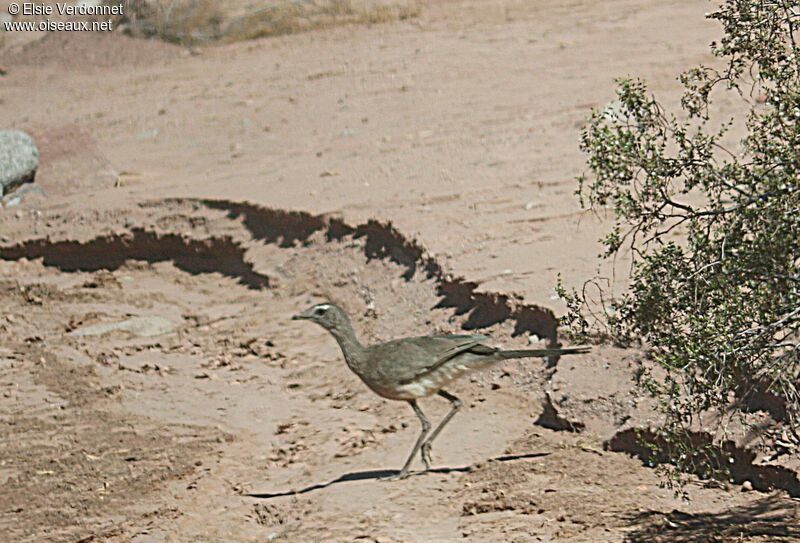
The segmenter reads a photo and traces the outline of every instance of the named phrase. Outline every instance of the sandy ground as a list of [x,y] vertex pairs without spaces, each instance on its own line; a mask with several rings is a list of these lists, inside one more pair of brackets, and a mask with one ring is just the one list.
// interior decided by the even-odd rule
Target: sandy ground
[[[615,75],[642,74],[669,103],[677,99],[676,73],[706,58],[717,29],[702,17],[706,2],[577,2],[437,2],[425,6],[419,19],[370,27],[351,27],[194,50],[114,35],[57,35],[9,41],[0,54],[0,126],[28,129],[40,145],[42,163],[37,180],[47,194],[0,211],[0,540],[9,541],[800,541],[797,502],[782,493],[744,492],[694,481],[688,489],[692,502],[680,501],[638,459],[605,450],[602,443],[620,428],[647,424],[653,412],[632,386],[638,354],[600,346],[588,355],[562,359],[553,371],[538,361],[510,362],[452,386],[467,405],[435,445],[435,471],[397,482],[379,480],[400,466],[419,430],[409,407],[373,396],[349,373],[333,340],[317,326],[289,321],[291,315],[320,299],[336,299],[351,312],[364,341],[465,328],[490,333],[497,344],[520,347],[551,336],[556,275],[574,283],[594,272],[602,219],[581,212],[572,194],[584,161],[577,148],[579,129],[589,110],[610,100]],[[546,391],[587,429],[579,433],[556,431],[537,425]],[[446,402],[431,398],[422,406],[435,420],[445,414]],[[97,326],[122,322],[131,327],[99,335]]]

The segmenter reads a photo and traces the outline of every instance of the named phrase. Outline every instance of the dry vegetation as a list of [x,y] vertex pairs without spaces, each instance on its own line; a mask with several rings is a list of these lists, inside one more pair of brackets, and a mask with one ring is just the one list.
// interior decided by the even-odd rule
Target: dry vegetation
[[406,19],[416,17],[421,10],[417,0],[282,0],[271,2],[254,2],[238,5],[222,4],[213,0],[153,0],[136,3],[129,9],[124,21],[127,31],[134,35],[149,37],[158,37],[167,41],[184,44],[206,43],[216,41],[230,42],[302,32],[317,29],[350,24],[374,24]]

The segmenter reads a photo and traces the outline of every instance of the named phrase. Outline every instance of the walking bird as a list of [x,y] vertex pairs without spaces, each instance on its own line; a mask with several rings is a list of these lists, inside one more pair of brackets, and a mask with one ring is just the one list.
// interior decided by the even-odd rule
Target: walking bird
[[[422,430],[406,462],[394,479],[401,479],[409,476],[409,467],[419,450],[426,469],[430,469],[432,442],[462,406],[462,401],[442,388],[464,374],[485,368],[507,359],[556,356],[589,352],[587,347],[552,349],[501,350],[482,344],[490,338],[484,335],[451,335],[410,337],[367,346],[360,343],[346,313],[334,303],[320,303],[294,316],[293,320],[303,319],[315,322],[330,332],[339,344],[348,367],[373,391],[386,399],[407,401],[421,422]],[[451,409],[431,434],[431,425],[416,400],[437,394],[451,402]]]

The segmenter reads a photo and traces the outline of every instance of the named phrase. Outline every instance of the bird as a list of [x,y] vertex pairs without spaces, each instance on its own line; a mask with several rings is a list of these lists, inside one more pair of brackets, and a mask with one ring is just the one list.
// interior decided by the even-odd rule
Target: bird
[[[484,344],[490,337],[485,335],[447,335],[408,337],[365,346],[359,340],[345,311],[335,303],[326,302],[317,304],[293,316],[292,320],[308,320],[321,326],[329,332],[339,344],[347,365],[373,392],[386,399],[407,402],[421,422],[422,430],[407,460],[399,472],[387,478],[391,480],[404,479],[410,475],[410,466],[419,451],[427,471],[431,465],[432,443],[464,403],[456,396],[444,390],[445,386],[465,374],[486,368],[504,360],[520,358],[557,356],[590,352],[588,347],[556,348],[513,350],[501,350]],[[430,423],[418,404],[418,400],[435,394],[451,402],[451,409],[432,432]]]

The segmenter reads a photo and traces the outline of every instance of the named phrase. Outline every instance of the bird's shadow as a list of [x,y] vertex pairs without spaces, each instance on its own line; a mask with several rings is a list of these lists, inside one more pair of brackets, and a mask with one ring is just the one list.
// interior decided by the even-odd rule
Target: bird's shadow
[[[366,470],[368,471],[353,472],[345,474],[328,482],[312,484],[301,489],[275,492],[267,492],[247,493],[242,495],[249,497],[261,499],[268,499],[300,495],[323,489],[336,484],[357,481],[385,479],[398,474],[398,470]],[[463,466],[461,467],[451,467],[433,468],[423,471],[411,472],[410,477],[420,476],[429,473],[445,474],[454,473],[465,473],[472,470],[473,466]],[[496,462],[505,462],[542,457],[551,454],[547,452],[507,455],[500,456],[490,459]]]

